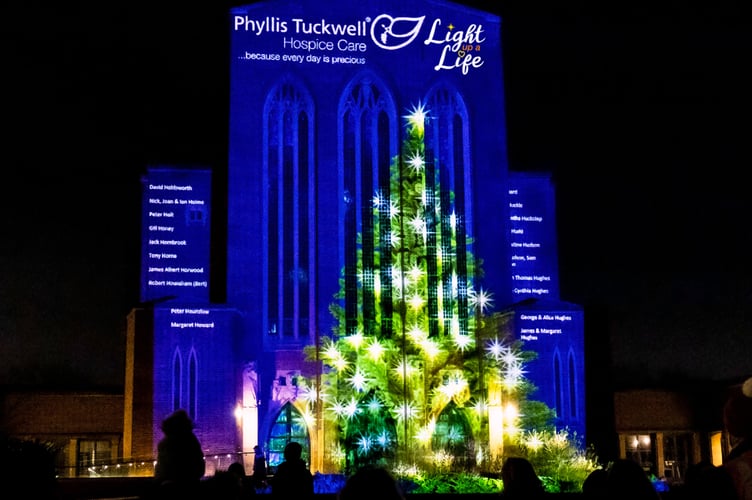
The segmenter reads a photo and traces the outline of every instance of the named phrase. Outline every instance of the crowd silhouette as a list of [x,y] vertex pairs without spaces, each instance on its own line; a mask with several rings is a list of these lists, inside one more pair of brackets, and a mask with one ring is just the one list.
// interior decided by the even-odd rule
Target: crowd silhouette
[[[153,488],[144,496],[146,500],[182,500],[189,499],[244,500],[270,490],[272,497],[288,499],[309,499],[314,497],[314,477],[302,457],[303,448],[300,443],[291,440],[284,449],[284,461],[276,466],[274,474],[268,474],[265,456],[260,446],[254,447],[253,473],[247,476],[242,462],[234,462],[225,470],[217,470],[212,477],[204,477],[206,470],[201,445],[193,431],[193,421],[185,410],[176,410],[162,421],[163,438],[159,441]],[[589,500],[752,500],[752,377],[738,386],[732,387],[723,410],[724,425],[732,441],[731,450],[719,466],[704,460],[689,466],[682,481],[663,494],[659,491],[642,465],[628,458],[617,459],[591,472],[582,484],[581,499]],[[338,500],[351,500],[369,497],[384,500],[405,500],[406,496],[393,475],[385,468],[366,466],[355,471],[336,494]],[[524,457],[507,457],[501,467],[502,490],[500,496],[505,500],[537,500],[555,496],[546,492],[542,481],[531,462]]]

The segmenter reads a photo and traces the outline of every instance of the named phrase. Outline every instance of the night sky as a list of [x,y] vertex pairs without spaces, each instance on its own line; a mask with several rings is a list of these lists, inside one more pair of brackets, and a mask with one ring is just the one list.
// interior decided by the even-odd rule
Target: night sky
[[[561,299],[583,305],[594,376],[604,375],[621,384],[687,379],[727,379],[752,374],[752,291],[750,261],[752,198],[749,193],[751,89],[752,20],[742,2],[574,2],[519,0],[474,3],[501,15],[510,168],[552,172],[557,188]],[[2,29],[4,179],[1,183],[4,235],[0,241],[0,383],[115,386],[122,384],[126,315],[138,304],[140,197],[139,177],[149,165],[205,165],[215,169],[215,184],[224,183],[227,160],[228,78],[227,11],[242,2],[110,2],[44,5],[17,1],[0,6]]]

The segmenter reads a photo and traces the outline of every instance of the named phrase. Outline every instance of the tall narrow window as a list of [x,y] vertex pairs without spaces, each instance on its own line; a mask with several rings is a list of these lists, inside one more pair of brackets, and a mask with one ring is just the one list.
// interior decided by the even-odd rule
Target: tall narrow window
[[171,382],[172,400],[172,411],[182,408],[182,359],[179,348],[176,348],[173,355],[172,366],[172,378]]
[[198,407],[197,400],[198,402],[198,375],[197,358],[195,350],[191,350],[188,363],[188,376],[187,399],[188,397],[187,406],[188,406],[187,410],[194,420],[198,417],[197,413]]
[[[455,327],[458,334],[469,334],[469,309],[467,285],[471,278],[472,263],[468,263],[468,252],[467,239],[472,220],[469,200],[471,184],[471,171],[467,109],[461,95],[455,89],[445,86],[437,86],[428,93],[426,100],[428,115],[425,132],[426,182],[427,188],[433,195],[426,201],[434,207],[432,220],[427,220],[429,240],[428,272],[429,290],[441,290],[442,294],[429,294],[430,333],[435,333],[440,329],[446,332]],[[444,311],[440,318],[437,311]]]
[[554,379],[555,399],[555,411],[558,416],[564,415],[562,405],[563,407],[562,396],[562,375],[561,362],[560,357],[558,351],[554,355],[554,366],[553,375]]
[[312,332],[311,316],[313,309],[313,280],[315,253],[314,223],[316,219],[315,204],[315,171],[313,163],[313,102],[309,94],[299,82],[286,78],[269,92],[264,111],[264,183],[265,187],[264,220],[267,244],[265,274],[266,314],[269,333],[284,338],[296,339],[309,336]]
[[568,387],[569,397],[570,415],[572,418],[576,418],[578,414],[577,399],[577,387],[576,370],[574,357],[574,353],[570,351],[568,358]]

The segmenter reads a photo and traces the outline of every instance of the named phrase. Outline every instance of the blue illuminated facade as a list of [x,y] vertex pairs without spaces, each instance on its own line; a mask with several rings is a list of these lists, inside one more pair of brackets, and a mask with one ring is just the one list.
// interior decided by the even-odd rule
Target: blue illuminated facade
[[[514,314],[514,335],[539,354],[526,375],[540,390],[531,396],[557,410],[558,424],[584,436],[584,357],[582,309],[559,300],[554,191],[548,176],[510,172],[507,161],[500,17],[450,2],[430,0],[410,3],[396,0],[345,2],[335,8],[312,0],[260,2],[232,9],[228,19],[231,40],[226,304],[208,303],[211,200],[208,195],[211,181],[204,170],[152,168],[144,181],[144,245],[142,249],[142,301],[153,302],[153,368],[151,400],[138,409],[150,413],[152,444],[156,447],[160,419],[177,407],[186,407],[196,420],[198,436],[210,454],[244,453],[249,467],[253,445],[262,444],[272,465],[279,463],[282,444],[291,438],[303,442],[313,470],[325,470],[321,457],[327,438],[311,424],[300,424],[300,380],[315,380],[321,369],[303,350],[337,334],[354,334],[359,323],[338,324],[330,309],[334,302],[343,308],[346,319],[361,316],[372,334],[392,337],[389,316],[397,313],[397,292],[386,285],[394,263],[377,248],[391,217],[387,210],[373,218],[374,197],[397,189],[390,166],[402,152],[405,116],[418,107],[425,107],[426,176],[437,194],[435,231],[456,231],[457,246],[436,249],[444,260],[451,254],[459,292],[455,308],[463,330],[474,313],[467,298],[473,289],[491,291],[495,310]],[[367,294],[366,278],[380,282],[378,302]],[[447,300],[449,288],[429,298],[429,304]],[[358,263],[373,270],[380,280],[357,272]],[[167,203],[188,209],[168,215]],[[162,254],[173,255],[177,265],[165,265]],[[162,251],[160,240],[181,251]]]

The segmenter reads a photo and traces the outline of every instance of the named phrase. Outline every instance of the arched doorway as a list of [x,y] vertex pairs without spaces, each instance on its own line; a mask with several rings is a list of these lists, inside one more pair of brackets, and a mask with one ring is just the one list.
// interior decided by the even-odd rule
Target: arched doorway
[[308,465],[310,462],[310,441],[306,424],[303,415],[292,403],[288,402],[281,409],[271,428],[266,448],[268,452],[267,463],[271,472],[276,471],[276,466],[284,460],[284,448],[289,442],[294,441],[300,443],[303,448],[302,458]]
[[444,409],[437,419],[432,439],[432,448],[435,452],[442,451],[453,458],[451,468],[455,470],[464,470],[473,467],[475,463],[474,456],[474,442],[470,425],[463,410],[457,407],[454,402],[450,402]]

